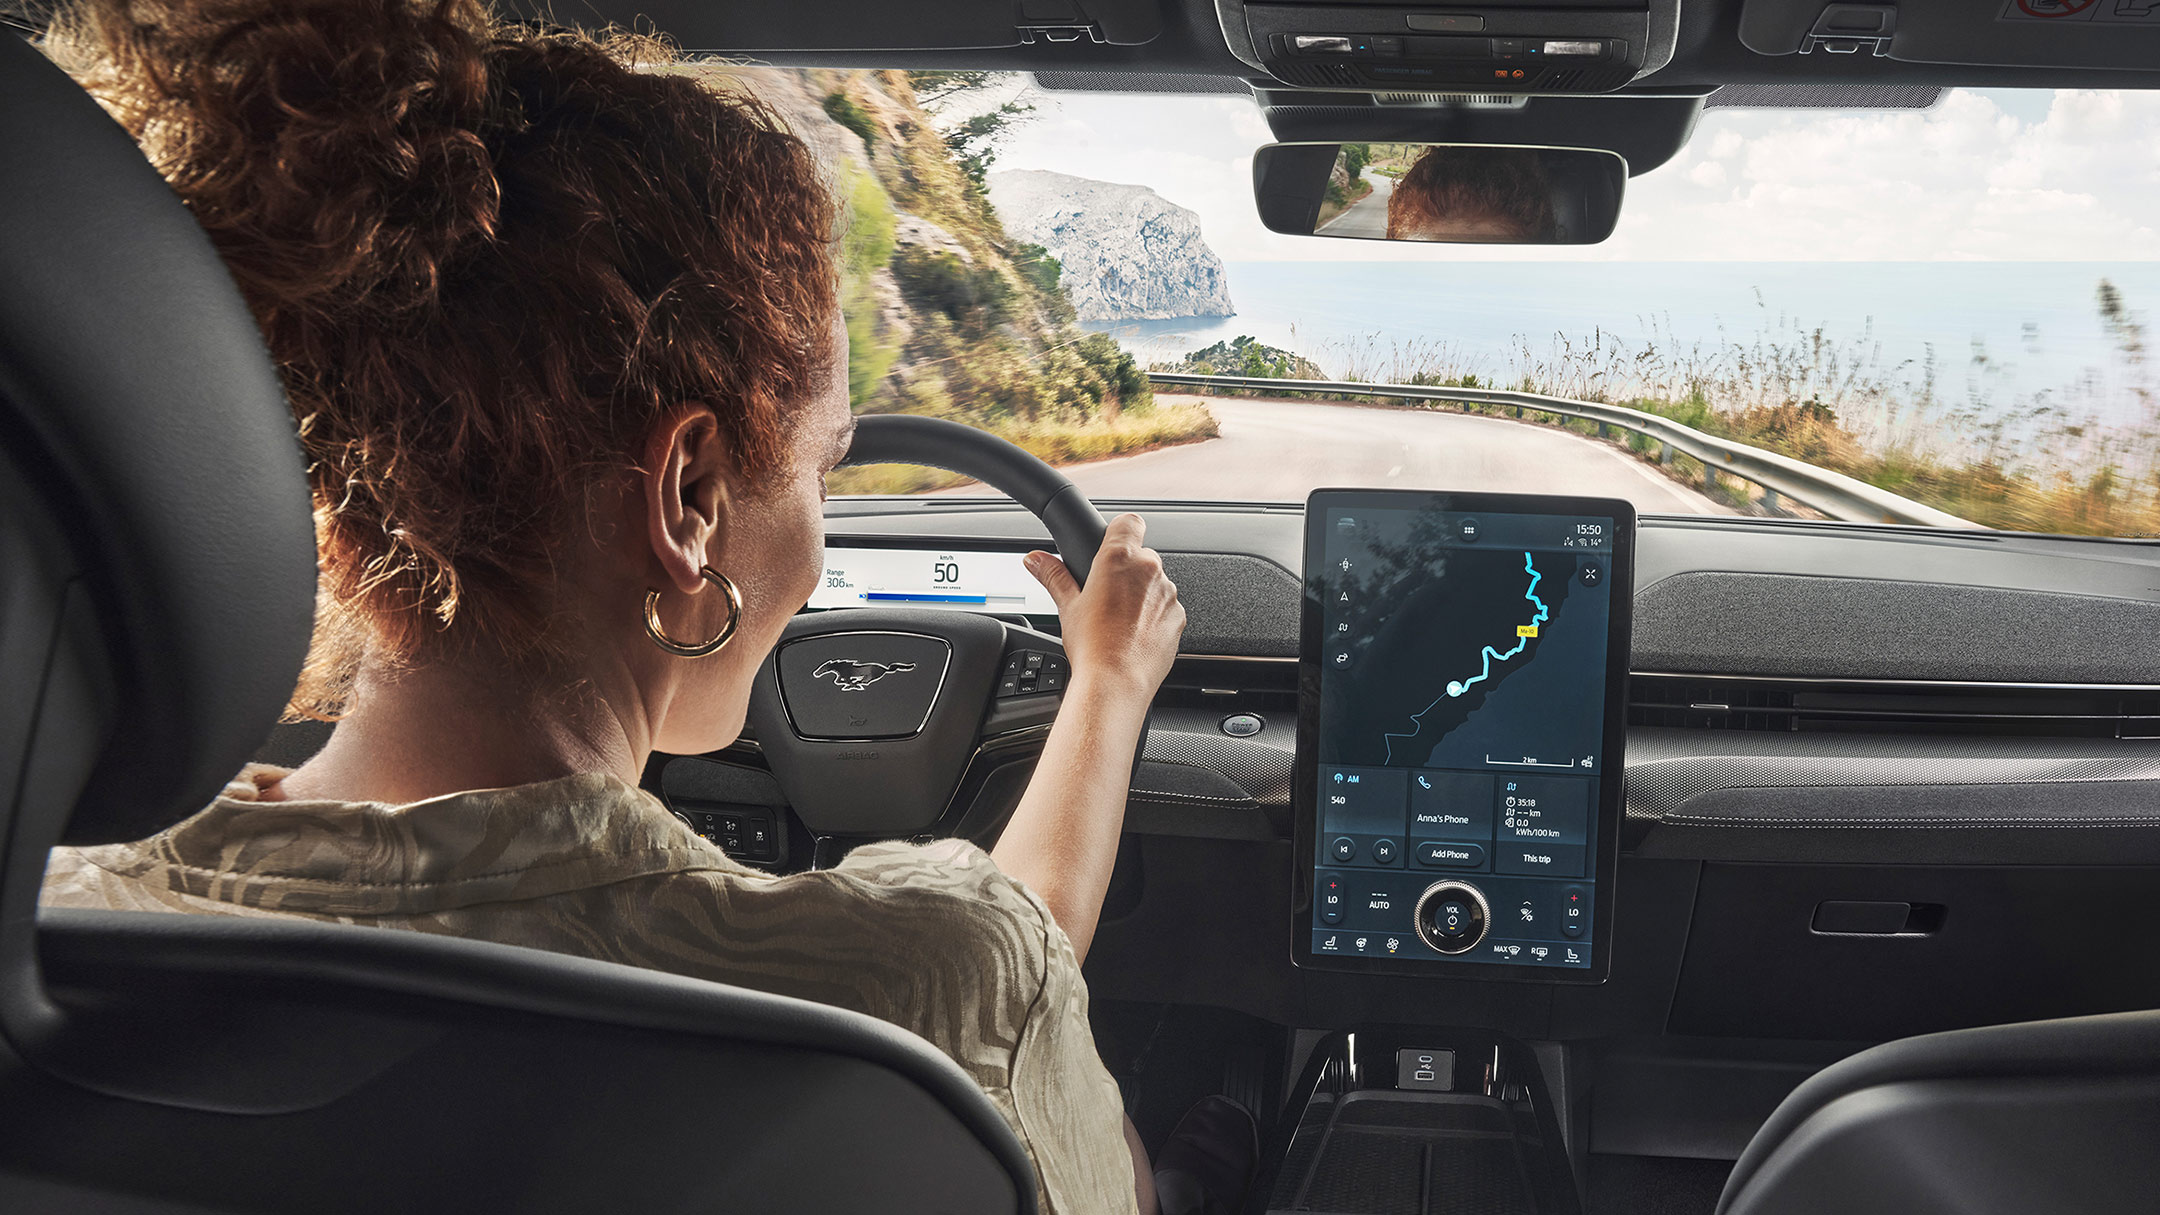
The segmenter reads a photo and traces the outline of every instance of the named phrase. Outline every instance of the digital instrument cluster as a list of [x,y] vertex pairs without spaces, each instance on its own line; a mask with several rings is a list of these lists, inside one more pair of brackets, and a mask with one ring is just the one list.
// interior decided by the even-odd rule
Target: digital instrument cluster
[[1003,614],[1056,616],[1056,603],[1022,564],[1024,550],[917,546],[913,544],[874,544],[841,542],[828,544],[820,582],[807,604],[814,609],[874,606],[914,606]]

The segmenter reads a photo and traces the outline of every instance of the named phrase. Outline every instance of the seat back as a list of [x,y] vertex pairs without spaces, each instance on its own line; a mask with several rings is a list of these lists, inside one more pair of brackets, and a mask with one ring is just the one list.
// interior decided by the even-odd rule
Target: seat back
[[1033,1211],[1033,1171],[1015,1136],[966,1073],[923,1041],[881,1021],[801,1001],[508,946],[298,920],[37,910],[46,856],[54,844],[141,838],[202,806],[266,736],[294,683],[309,637],[315,586],[308,497],[293,426],[251,317],[210,243],[118,126],[36,49],[0,30],[0,519],[0,1211]]
[[1720,1201],[1718,1215],[2110,1215],[2160,1206],[2160,1012],[2138,1012],[1960,1030],[1887,1043],[1843,1060],[1806,1081],[1781,1104],[1737,1161]]

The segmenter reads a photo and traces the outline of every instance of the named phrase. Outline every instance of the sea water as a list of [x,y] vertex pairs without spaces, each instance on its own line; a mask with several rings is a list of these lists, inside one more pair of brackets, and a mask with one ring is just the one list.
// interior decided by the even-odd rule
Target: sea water
[[[2136,397],[2123,387],[2138,374],[2100,318],[2096,292],[2101,279],[2112,281],[2134,318],[2147,324],[2147,384],[2160,378],[2160,262],[2086,263],[2006,262],[1827,262],[1501,263],[1238,262],[1227,265],[1234,317],[1089,324],[1114,334],[1146,362],[1174,361],[1189,352],[1241,334],[1306,355],[1334,376],[1362,349],[1384,356],[1392,343],[1445,347],[1459,370],[1504,377],[1520,366],[1522,349],[1543,357],[1563,338],[1580,349],[1602,332],[1630,348],[1747,345],[1764,336],[1785,340],[1819,328],[1830,342],[1861,348],[1886,378],[1913,383],[1932,357],[1938,395],[1953,402],[1976,400],[2006,409],[2030,404],[2037,393],[2103,410],[2115,421],[2135,421]],[[2097,372],[2106,383],[2101,391],[2074,391]]]

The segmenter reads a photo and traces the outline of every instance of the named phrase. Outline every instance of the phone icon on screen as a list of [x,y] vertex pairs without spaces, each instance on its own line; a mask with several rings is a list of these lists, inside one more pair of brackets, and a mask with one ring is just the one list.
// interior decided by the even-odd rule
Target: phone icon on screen
[[1421,774],[1417,776],[1418,785],[1425,789],[1430,790],[1432,787],[1428,779],[1425,775]]

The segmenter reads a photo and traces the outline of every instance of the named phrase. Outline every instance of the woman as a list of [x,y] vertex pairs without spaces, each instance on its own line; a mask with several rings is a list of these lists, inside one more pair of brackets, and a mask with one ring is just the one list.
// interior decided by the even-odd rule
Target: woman
[[823,478],[850,446],[845,334],[837,303],[834,205],[807,150],[760,104],[655,68],[651,48],[501,23],[470,0],[95,0],[55,39],[207,228],[248,298],[289,387],[314,485],[323,588],[317,643],[294,705],[341,721],[323,751],[292,772],[251,767],[208,809],[146,842],[55,852],[45,895],[55,905],[296,916],[490,939],[674,971],[850,1007],[898,1023],[937,1044],[979,1081],[1034,1155],[1046,1213],[1153,1209],[1153,1183],[1089,1033],[1081,971],[1116,851],[1128,768],[1150,697],[1173,660],[1184,615],[1136,516],[1114,519],[1085,592],[1050,554],[1028,560],[1057,603],[1074,674],[1039,770],[992,855],[966,844],[863,846],[833,869],[778,878],[736,865],[636,787],[649,755],[725,747],[741,730],[753,672],[821,576]]
[[1555,221],[1550,185],[1537,149],[1450,145],[1437,145],[1426,151],[1396,183],[1388,201],[1387,239],[1395,240],[1462,242],[1533,243],[1551,240]]

